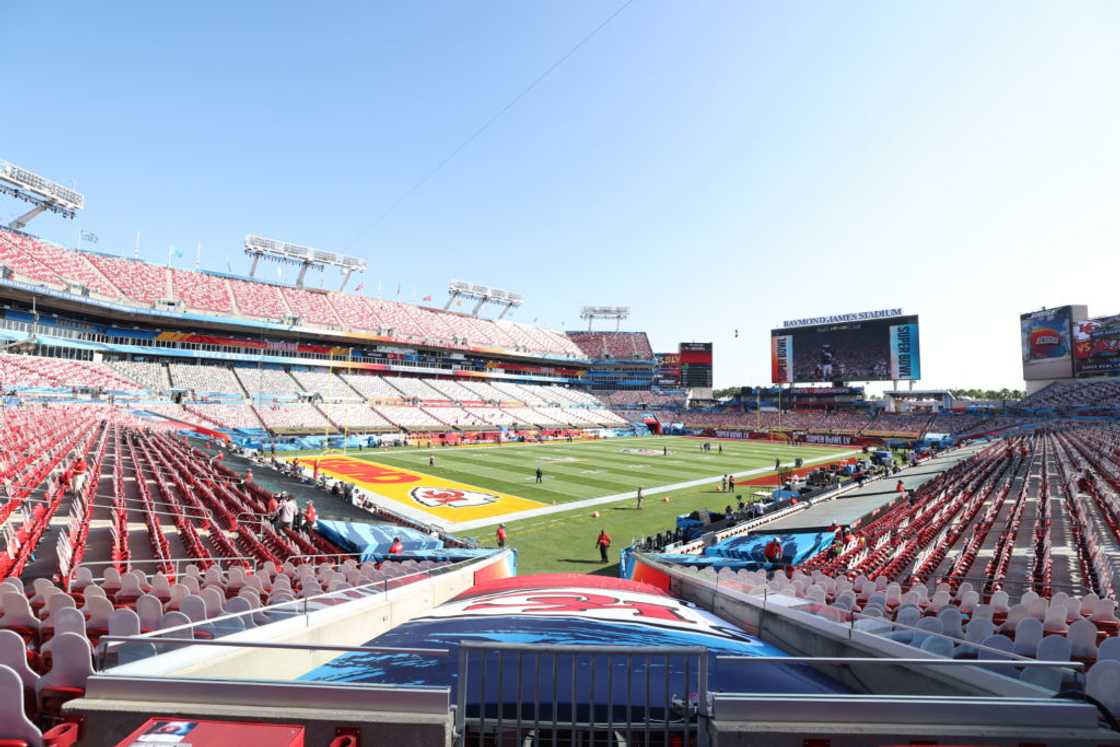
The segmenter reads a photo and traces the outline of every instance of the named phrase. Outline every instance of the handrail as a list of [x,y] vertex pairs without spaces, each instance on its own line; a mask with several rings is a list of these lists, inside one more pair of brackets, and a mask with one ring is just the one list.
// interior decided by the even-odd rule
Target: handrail
[[[272,605],[258,607],[242,612],[230,613],[187,623],[141,634],[140,638],[157,638],[168,633],[191,629],[198,626],[210,625],[221,621],[280,610],[285,607],[294,606],[298,607],[302,602],[304,614],[308,612],[307,607],[309,603],[326,597],[335,597],[354,592],[371,591],[375,593],[381,592],[373,587],[384,586],[384,593],[388,593],[389,582],[430,574],[434,569],[426,569],[418,572],[372,582],[362,585],[331,592],[324,592],[308,597],[303,597]],[[464,562],[469,562],[474,559],[469,559]]]
[[757,657],[745,655],[718,655],[716,660],[732,660],[756,663],[809,664],[853,664],[959,666],[986,667],[990,665],[1017,667],[1040,667],[1083,668],[1083,663],[1068,661],[1032,660],[1021,661],[1004,659],[1000,660],[972,660],[937,658],[926,659],[922,658],[914,658],[846,657],[777,657],[773,656]]
[[102,642],[135,643],[166,643],[241,648],[254,648],[285,650],[338,651],[350,653],[405,653],[436,656],[446,656],[450,653],[448,649],[371,646],[351,646],[312,644],[291,644],[260,641],[230,641],[218,639],[159,638],[155,639],[144,636],[120,636],[106,635],[98,639]]

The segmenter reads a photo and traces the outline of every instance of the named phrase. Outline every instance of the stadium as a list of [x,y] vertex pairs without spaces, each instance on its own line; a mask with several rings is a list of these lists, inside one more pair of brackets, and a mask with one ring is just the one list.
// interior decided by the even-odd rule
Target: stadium
[[[646,333],[620,330],[626,307],[583,307],[588,330],[565,332],[503,319],[519,295],[474,284],[450,281],[447,307],[418,306],[343,290],[361,260],[254,235],[244,238],[249,276],[161,265],[42,241],[26,224],[40,212],[74,215],[84,198],[24,168],[3,164],[5,192],[34,206],[17,227],[0,229],[4,519],[0,738],[7,744],[225,743],[240,737],[295,744],[910,744],[948,737],[973,744],[1113,744],[1120,707],[1120,621],[1114,612],[1120,572],[1120,463],[1114,317],[1091,318],[1085,305],[1025,313],[1020,320],[1026,399],[995,404],[912,387],[921,376],[920,318],[897,309],[787,322],[770,335],[772,383],[716,399],[712,389],[713,344],[683,341],[675,352],[655,354]],[[303,287],[304,271],[329,263],[342,269],[339,291]],[[262,260],[301,268],[293,285],[253,277]],[[873,401],[855,379],[895,382],[884,400]],[[466,298],[473,313],[448,310]]]
[[11,4],[0,9],[7,106],[0,149],[0,747],[375,747],[1120,747],[1120,312],[1111,283],[1119,234],[1116,119],[1116,6],[875,4],[613,3],[392,3],[164,5]]

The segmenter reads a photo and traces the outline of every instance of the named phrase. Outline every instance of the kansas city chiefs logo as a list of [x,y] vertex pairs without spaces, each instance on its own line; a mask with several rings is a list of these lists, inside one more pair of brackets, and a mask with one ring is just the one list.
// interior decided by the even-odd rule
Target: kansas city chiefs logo
[[410,494],[415,501],[427,507],[450,507],[455,508],[480,506],[493,503],[498,500],[498,496],[492,494],[451,488],[417,487],[412,490]]

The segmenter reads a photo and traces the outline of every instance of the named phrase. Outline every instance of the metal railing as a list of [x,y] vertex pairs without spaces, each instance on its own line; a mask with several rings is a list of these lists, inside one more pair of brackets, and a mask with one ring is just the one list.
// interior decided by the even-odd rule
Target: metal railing
[[709,650],[701,647],[575,646],[523,645],[463,640],[460,644],[455,730],[456,747],[498,744],[621,744],[632,745],[707,744],[706,720]]
[[[207,558],[193,557],[170,558],[165,560],[157,558],[143,559],[130,558],[126,560],[115,560],[82,562],[78,567],[98,567],[118,565],[123,565],[125,569],[122,574],[133,570],[133,566],[144,565],[156,565],[166,562],[173,564],[175,578],[181,577],[180,569],[190,565],[195,564],[209,560],[220,568],[224,562],[233,565],[248,562],[253,573],[257,570],[258,558],[251,556],[235,556],[231,557],[213,557]],[[93,583],[104,581],[104,577],[98,578],[94,577]]]

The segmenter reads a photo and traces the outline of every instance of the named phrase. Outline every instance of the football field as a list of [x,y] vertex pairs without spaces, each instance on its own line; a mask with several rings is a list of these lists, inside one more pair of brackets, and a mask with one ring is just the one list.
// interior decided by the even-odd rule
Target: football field
[[[837,460],[855,453],[850,448],[805,446],[759,441],[711,441],[711,451],[704,451],[702,439],[679,437],[643,437],[593,441],[470,447],[382,449],[326,453],[318,460],[321,472],[350,481],[371,493],[388,508],[443,527],[456,534],[475,537],[485,545],[493,545],[497,522],[505,522],[510,535],[510,545],[518,549],[522,572],[557,570],[589,570],[584,564],[598,562],[593,540],[602,527],[614,538],[612,557],[633,538],[673,528],[676,515],[700,508],[720,510],[740,495],[748,502],[763,488],[748,483],[774,472],[775,460],[790,468],[797,457],[807,465]],[[735,495],[719,492],[721,475],[738,474]],[[641,511],[636,508],[635,492],[640,487],[647,498]],[[314,455],[302,455],[300,461],[318,458]]]

